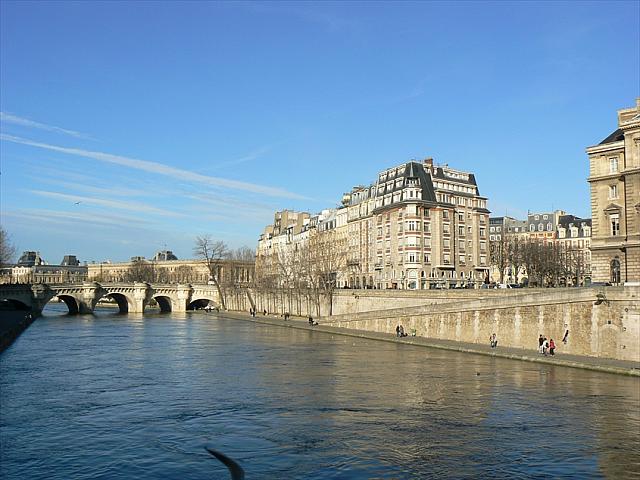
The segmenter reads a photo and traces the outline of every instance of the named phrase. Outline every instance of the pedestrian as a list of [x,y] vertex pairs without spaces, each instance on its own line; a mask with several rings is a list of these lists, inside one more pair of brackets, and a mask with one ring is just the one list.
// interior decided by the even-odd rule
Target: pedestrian
[[266,316],[267,312],[265,308],[263,311],[263,316]]
[[547,354],[549,347],[549,343],[547,339],[546,340],[546,336],[543,341],[543,355],[547,356]]
[[539,353],[544,353],[543,350],[544,339],[542,334],[540,334],[539,337]]
[[497,346],[497,337],[495,333],[493,333],[490,337],[490,344],[491,348],[496,348]]
[[309,325],[314,325],[314,322],[312,317],[310,316],[309,315],[308,320]]
[[562,341],[566,346],[568,339],[569,332],[568,328],[565,332],[564,336],[562,340]]
[[399,337],[400,337],[400,327],[399,323],[396,327],[396,336]]
[[549,349],[550,355],[554,356],[554,351],[556,347],[554,342],[553,339],[550,339],[549,344]]

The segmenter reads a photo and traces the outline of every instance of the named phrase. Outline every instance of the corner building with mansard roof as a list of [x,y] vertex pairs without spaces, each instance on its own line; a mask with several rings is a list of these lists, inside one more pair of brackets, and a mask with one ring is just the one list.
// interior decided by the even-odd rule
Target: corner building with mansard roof
[[349,252],[343,277],[350,288],[373,288],[422,289],[479,286],[488,275],[488,221],[487,198],[480,196],[474,174],[451,168],[447,165],[434,165],[432,158],[421,161],[411,161],[380,172],[375,183],[368,186],[357,186],[343,196],[343,205],[347,210],[347,237]]

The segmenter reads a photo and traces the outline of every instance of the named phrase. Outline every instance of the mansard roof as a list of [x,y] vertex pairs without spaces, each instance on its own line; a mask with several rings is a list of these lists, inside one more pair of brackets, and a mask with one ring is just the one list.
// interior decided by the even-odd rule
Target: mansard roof
[[600,145],[617,142],[620,141],[624,140],[624,133],[622,129],[618,129],[612,133],[602,141],[598,144]]

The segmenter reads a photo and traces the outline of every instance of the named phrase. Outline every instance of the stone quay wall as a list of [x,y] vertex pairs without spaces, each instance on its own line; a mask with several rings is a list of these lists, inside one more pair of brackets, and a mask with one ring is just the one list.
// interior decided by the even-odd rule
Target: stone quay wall
[[[578,288],[487,292],[476,298],[454,298],[456,293],[450,297],[428,305],[389,308],[396,303],[392,292],[387,292],[387,308],[373,311],[350,312],[322,318],[321,323],[325,325],[393,334],[397,325],[401,324],[407,333],[422,337],[471,343],[488,344],[490,335],[496,333],[499,346],[503,346],[533,350],[537,349],[539,334],[555,340],[558,355],[564,353],[640,362],[640,287]],[[567,344],[561,342],[567,329],[569,333]]]
[[[562,353],[640,362],[640,286],[618,287],[543,289],[409,291],[393,290],[338,290],[333,298],[333,316],[328,316],[328,302],[323,299],[319,321],[324,325],[393,334],[400,323],[408,334],[429,338],[483,344],[488,344],[490,335],[497,333],[498,345],[529,350],[537,350],[539,334],[555,340],[558,355]],[[254,305],[258,312],[266,310],[269,315],[280,315],[287,312],[293,315],[318,317],[316,303],[308,296],[274,290],[249,290],[229,292],[226,305],[230,310],[247,311]],[[567,329],[569,333],[566,345],[562,340]]]

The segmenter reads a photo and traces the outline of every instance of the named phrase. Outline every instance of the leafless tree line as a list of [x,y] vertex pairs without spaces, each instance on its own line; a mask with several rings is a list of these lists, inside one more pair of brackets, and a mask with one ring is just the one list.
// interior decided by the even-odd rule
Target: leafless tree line
[[332,314],[334,297],[339,273],[345,269],[347,255],[346,241],[332,231],[313,234],[305,241],[279,249],[272,255],[258,258],[256,262],[256,289],[273,296],[274,309],[280,308],[289,313],[302,314],[303,311],[309,312],[315,309],[316,315],[321,316],[323,300],[327,306],[329,315]]
[[500,272],[500,282],[504,283],[504,273],[506,269],[510,268],[517,273],[523,269],[527,272],[528,286],[542,286],[579,285],[589,273],[589,263],[582,248],[571,247],[568,243],[552,242],[544,242],[538,239],[521,237],[513,235],[503,235],[500,240],[492,241],[490,247],[491,262]]

